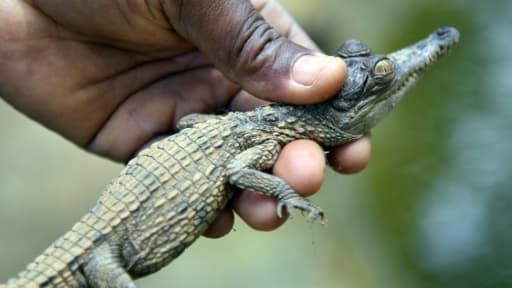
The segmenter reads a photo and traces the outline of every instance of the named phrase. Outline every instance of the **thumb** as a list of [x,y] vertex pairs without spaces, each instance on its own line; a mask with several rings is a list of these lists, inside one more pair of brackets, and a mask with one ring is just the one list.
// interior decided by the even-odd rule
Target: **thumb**
[[271,101],[301,104],[320,102],[335,94],[340,88],[345,78],[346,70],[344,62],[339,58],[326,56],[298,45],[280,35],[255,9],[248,0],[184,0],[178,1],[168,0],[163,2],[164,11],[170,23],[178,32],[196,45],[201,50],[209,56],[214,65],[233,81],[239,84],[243,89],[260,98]]

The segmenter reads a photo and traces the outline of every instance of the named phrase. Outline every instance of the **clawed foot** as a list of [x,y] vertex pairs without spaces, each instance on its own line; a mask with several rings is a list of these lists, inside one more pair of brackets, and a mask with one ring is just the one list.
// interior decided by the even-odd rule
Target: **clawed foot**
[[299,210],[304,214],[306,214],[307,220],[313,222],[320,218],[321,222],[325,223],[324,217],[324,213],[321,208],[304,198],[298,197],[294,197],[294,198],[279,200],[277,207],[277,214],[279,218],[282,218],[282,211],[284,206],[290,218],[293,218],[292,208],[295,208]]

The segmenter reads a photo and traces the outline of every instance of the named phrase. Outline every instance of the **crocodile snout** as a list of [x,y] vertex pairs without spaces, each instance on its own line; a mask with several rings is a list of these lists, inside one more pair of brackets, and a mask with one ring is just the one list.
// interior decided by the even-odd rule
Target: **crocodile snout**
[[452,27],[448,27],[446,26],[440,28],[436,30],[435,34],[440,41],[448,43],[454,43],[458,42],[459,38],[459,33],[457,29]]

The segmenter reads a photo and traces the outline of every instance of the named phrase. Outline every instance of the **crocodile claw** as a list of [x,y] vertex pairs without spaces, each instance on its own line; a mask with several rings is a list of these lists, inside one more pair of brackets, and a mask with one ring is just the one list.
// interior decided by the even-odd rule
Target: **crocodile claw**
[[279,199],[276,212],[278,217],[281,218],[283,217],[282,212],[284,207],[290,218],[293,218],[293,214],[292,209],[293,208],[300,210],[304,214],[305,214],[308,220],[309,221],[313,222],[320,218],[323,224],[324,220],[324,213],[322,209],[308,200],[304,198],[298,197],[293,198],[280,200]]

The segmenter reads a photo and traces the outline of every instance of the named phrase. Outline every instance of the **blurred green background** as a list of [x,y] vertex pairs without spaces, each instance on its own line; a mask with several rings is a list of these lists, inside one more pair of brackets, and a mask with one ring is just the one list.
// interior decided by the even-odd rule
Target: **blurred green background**
[[[321,191],[313,200],[324,208],[329,218],[328,226],[306,223],[302,217],[297,217],[278,231],[267,233],[252,231],[238,221],[235,231],[221,240],[201,239],[176,261],[160,272],[137,282],[142,287],[392,287],[512,287],[512,190],[512,155],[511,150],[512,78],[512,1],[443,1],[439,0],[409,1],[331,0],[297,1],[281,1],[325,51],[333,51],[347,38],[362,39],[377,52],[389,52],[420,39],[441,25],[456,26],[461,32],[461,43],[454,53],[436,65],[400,106],[373,131],[373,156],[368,168],[356,177],[330,174]],[[119,172],[121,166],[88,154],[19,114],[1,101],[0,115],[0,280],[4,281],[20,270],[89,209],[110,179]]]

